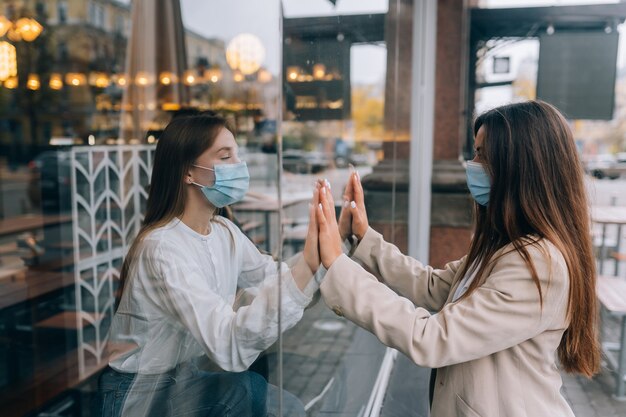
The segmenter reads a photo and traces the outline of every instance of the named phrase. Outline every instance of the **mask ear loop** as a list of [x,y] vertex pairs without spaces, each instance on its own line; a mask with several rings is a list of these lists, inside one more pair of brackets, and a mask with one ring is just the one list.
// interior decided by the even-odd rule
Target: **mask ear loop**
[[194,167],[196,167],[202,169],[209,170],[215,172],[215,169],[201,166],[194,164],[191,165]]
[[[193,164],[190,165],[201,169],[209,170],[214,172],[216,171],[212,168],[204,167],[199,165]],[[202,188],[206,186],[200,184],[193,181],[192,180],[189,184],[191,185],[192,184]]]

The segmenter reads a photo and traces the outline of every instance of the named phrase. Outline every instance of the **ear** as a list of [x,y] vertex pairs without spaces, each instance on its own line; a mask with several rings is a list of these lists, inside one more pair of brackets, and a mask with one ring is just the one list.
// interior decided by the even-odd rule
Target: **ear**
[[187,184],[192,184],[193,180],[191,173],[188,172],[184,179],[184,183]]

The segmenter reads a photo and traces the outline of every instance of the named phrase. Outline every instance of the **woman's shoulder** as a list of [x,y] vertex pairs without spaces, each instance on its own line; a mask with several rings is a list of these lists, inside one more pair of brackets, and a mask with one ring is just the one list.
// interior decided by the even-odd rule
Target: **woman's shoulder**
[[226,217],[220,215],[216,215],[213,219],[213,223],[226,229],[232,231],[239,231],[239,229],[235,223]]
[[538,274],[544,276],[567,276],[568,269],[564,254],[559,247],[548,239],[530,235],[519,240],[517,244],[511,243],[502,248],[494,259],[494,268],[518,265],[526,265],[528,260],[531,261]]
[[170,252],[179,248],[187,242],[188,242],[184,235],[182,237],[176,230],[176,223],[173,221],[162,226],[155,228],[144,235],[139,245],[139,250],[143,253],[150,254],[161,251]]
[[219,215],[214,217],[212,224],[216,226],[215,229],[219,232],[223,233],[232,238],[238,241],[242,238],[246,238],[245,234],[242,231],[239,226],[229,219],[225,217]]

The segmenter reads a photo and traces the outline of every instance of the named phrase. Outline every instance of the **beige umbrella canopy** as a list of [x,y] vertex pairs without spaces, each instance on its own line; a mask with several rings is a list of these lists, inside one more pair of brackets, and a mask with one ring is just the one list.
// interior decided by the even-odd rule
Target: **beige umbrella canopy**
[[132,0],[132,26],[127,48],[126,66],[127,82],[124,92],[121,118],[120,137],[124,139],[138,139],[143,141],[147,131],[153,130],[164,122],[163,108],[173,108],[189,103],[189,87],[184,84],[183,79],[187,63],[184,26],[182,20],[179,0]]

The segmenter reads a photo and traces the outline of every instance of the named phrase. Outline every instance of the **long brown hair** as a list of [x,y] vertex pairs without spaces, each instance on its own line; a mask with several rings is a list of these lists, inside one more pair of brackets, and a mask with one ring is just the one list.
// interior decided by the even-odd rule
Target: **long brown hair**
[[173,218],[182,216],[188,187],[184,185],[184,179],[192,165],[200,155],[212,146],[221,129],[226,128],[232,131],[225,119],[212,113],[174,118],[166,127],[159,138],[155,153],[146,211],[143,223],[124,260],[120,273],[120,288],[124,287],[141,242],[150,232],[169,223]]
[[485,138],[481,150],[481,159],[492,180],[488,206],[475,205],[475,230],[462,277],[474,266],[478,265],[477,275],[464,295],[465,298],[484,281],[484,274],[500,249],[509,244],[518,252],[528,266],[540,297],[540,308],[543,304],[543,296],[538,276],[527,249],[528,244],[536,245],[543,238],[555,245],[563,255],[569,272],[569,290],[567,316],[570,321],[558,349],[559,358],[564,369],[569,372],[577,372],[590,377],[599,371],[600,351],[597,339],[596,282],[595,267],[590,230],[590,221],[582,168],[571,132],[565,119],[556,108],[542,101],[529,101],[504,106],[488,111],[477,118],[474,124],[474,135],[482,126]]

